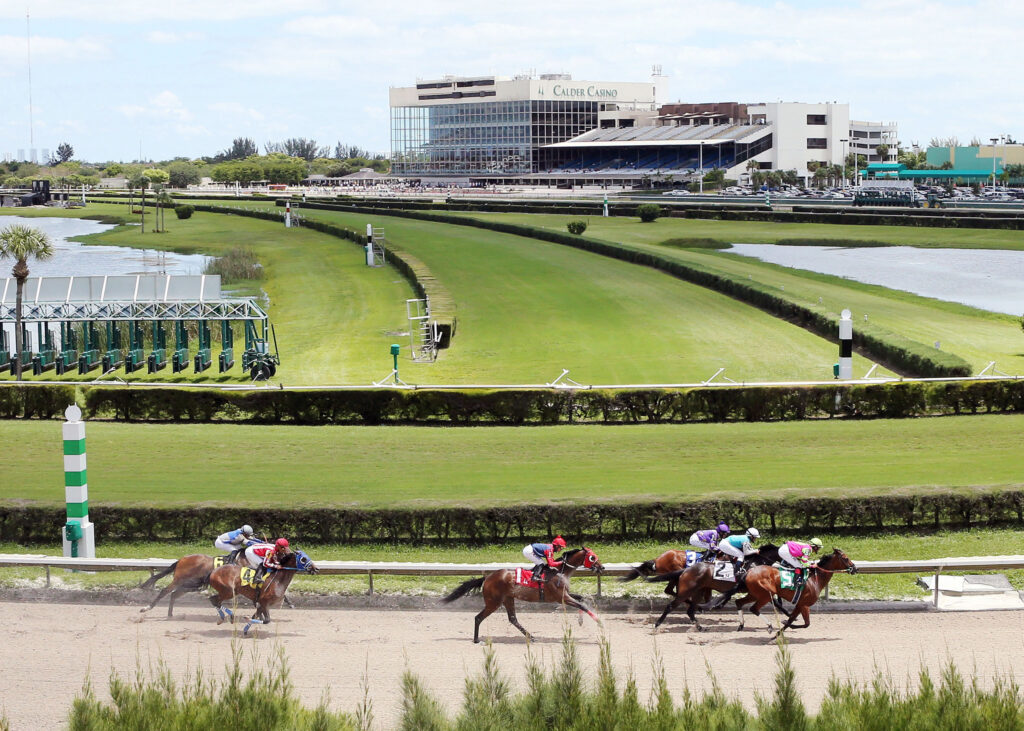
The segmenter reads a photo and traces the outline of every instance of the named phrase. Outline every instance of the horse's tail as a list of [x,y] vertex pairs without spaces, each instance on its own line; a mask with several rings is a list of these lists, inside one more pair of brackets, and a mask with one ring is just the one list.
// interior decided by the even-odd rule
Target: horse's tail
[[668,573],[645,577],[646,582],[676,581],[683,574],[686,569],[680,569]]
[[449,603],[463,596],[469,592],[479,588],[481,588],[486,578],[482,577],[467,581],[458,586],[456,589],[442,600],[445,603]]
[[139,588],[144,589],[149,589],[153,588],[158,580],[174,572],[179,562],[175,561],[171,566],[155,574],[143,583],[141,584]]
[[645,577],[649,576],[655,568],[655,560],[652,559],[644,562],[637,566],[630,569],[628,573],[617,580],[621,582],[628,582],[636,579],[642,576]]

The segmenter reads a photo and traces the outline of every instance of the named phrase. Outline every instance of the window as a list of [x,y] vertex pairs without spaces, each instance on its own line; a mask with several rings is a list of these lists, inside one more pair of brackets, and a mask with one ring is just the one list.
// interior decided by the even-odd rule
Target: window
[[828,145],[827,142],[827,138],[807,138],[807,149],[827,149]]
[[807,114],[807,125],[823,126],[827,124],[826,119],[826,115],[820,114]]
[[869,133],[870,138],[875,139],[880,139],[881,135],[881,133],[879,132],[873,131]]

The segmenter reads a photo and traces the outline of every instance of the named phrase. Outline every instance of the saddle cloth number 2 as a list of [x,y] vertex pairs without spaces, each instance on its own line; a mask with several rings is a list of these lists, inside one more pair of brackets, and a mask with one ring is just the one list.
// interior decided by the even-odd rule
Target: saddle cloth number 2
[[735,579],[734,568],[731,562],[724,561],[720,562],[716,562],[713,574],[713,576],[716,580],[729,581],[734,581]]

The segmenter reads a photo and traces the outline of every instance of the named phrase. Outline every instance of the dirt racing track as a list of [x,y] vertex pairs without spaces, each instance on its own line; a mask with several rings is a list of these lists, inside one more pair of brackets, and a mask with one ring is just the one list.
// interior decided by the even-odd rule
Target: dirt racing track
[[[217,626],[214,610],[193,598],[178,605],[175,618],[167,620],[162,606],[143,616],[135,606],[0,602],[6,625],[0,648],[0,666],[9,670],[0,699],[14,729],[58,728],[88,673],[97,692],[103,697],[111,668],[129,674],[162,658],[179,677],[198,667],[219,674],[230,660],[232,633],[230,625]],[[478,596],[435,611],[380,609],[277,609],[274,623],[242,641],[268,659],[278,642],[285,647],[293,681],[304,701],[315,706],[326,689],[333,707],[352,711],[361,697],[360,681],[367,674],[377,722],[389,728],[397,717],[399,675],[408,666],[446,703],[459,703],[466,675],[480,670],[483,647],[471,643],[473,616],[479,608]],[[1024,613],[1012,611],[950,613],[924,612],[812,613],[812,628],[791,632],[790,640],[798,681],[808,706],[817,709],[831,674],[866,680],[879,667],[901,684],[916,676],[922,664],[937,672],[950,658],[988,687],[999,674],[1024,682]],[[768,692],[774,668],[775,647],[767,643],[763,622],[747,615],[747,630],[737,634],[734,613],[711,615],[706,633],[695,633],[682,617],[673,617],[656,635],[652,633],[653,616],[643,613],[602,614],[615,663],[623,672],[632,666],[643,694],[650,688],[652,659],[660,652],[672,690],[709,688],[708,664],[726,692],[752,704],[755,691]],[[589,619],[579,628],[574,614],[563,616],[558,607],[531,612],[523,607],[519,619],[536,637],[533,647],[549,664],[556,659],[565,619],[571,620],[585,668],[596,668],[601,629]],[[482,626],[482,637],[491,638],[504,673],[522,688],[527,644],[501,613],[489,617]]]

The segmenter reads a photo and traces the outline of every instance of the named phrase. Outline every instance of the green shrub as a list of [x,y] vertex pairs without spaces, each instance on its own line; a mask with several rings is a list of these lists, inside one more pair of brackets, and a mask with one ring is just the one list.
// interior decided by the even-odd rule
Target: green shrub
[[636,212],[642,222],[653,222],[660,216],[662,212],[661,208],[658,204],[648,203],[637,206]]
[[676,237],[660,242],[660,246],[679,248],[727,249],[731,247],[730,243],[725,241],[709,238],[693,237],[695,238]]
[[583,220],[574,220],[568,222],[567,229],[571,234],[580,235],[584,233],[588,226],[587,222]]
[[235,282],[245,280],[257,280],[263,278],[263,269],[254,251],[250,248],[234,247],[221,257],[210,258],[204,269],[204,274],[211,275],[220,275],[224,283]]
[[195,210],[194,206],[186,204],[174,206],[174,211],[178,219],[182,219],[182,220],[190,218]]

